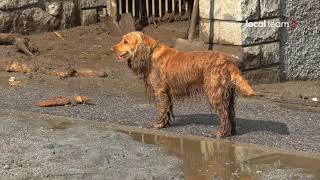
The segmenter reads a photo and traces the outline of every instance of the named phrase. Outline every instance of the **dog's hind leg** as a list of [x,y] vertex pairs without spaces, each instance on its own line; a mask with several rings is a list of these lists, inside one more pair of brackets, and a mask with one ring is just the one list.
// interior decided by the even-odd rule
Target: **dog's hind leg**
[[157,121],[155,122],[154,127],[160,129],[160,128],[164,128],[170,126],[170,121],[172,116],[173,118],[173,108],[170,95],[169,95],[167,91],[160,89],[154,91],[155,95],[155,96],[160,113],[160,115]]
[[221,80],[222,77],[220,77],[215,79],[210,79],[206,81],[205,82],[205,92],[208,98],[210,104],[213,109],[215,109],[218,114],[220,121],[220,123],[219,130],[215,133],[216,137],[220,138],[230,136],[236,133],[235,126],[234,99],[234,95],[233,93],[234,91],[232,87],[227,87],[229,86],[223,83],[228,81]]

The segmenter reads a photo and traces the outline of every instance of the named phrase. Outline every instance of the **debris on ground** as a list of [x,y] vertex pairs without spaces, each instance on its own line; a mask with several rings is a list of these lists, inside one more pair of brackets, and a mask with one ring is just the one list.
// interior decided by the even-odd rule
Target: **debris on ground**
[[87,96],[77,95],[73,97],[56,97],[41,101],[36,104],[37,106],[41,107],[45,107],[62,106],[72,106],[78,104],[88,104],[90,102],[90,98]]
[[8,81],[9,81],[9,85],[11,86],[15,86],[20,84],[22,82],[18,80],[17,81],[15,77],[10,77]]
[[63,97],[55,97],[57,98],[52,98],[42,101],[39,102],[38,101],[37,106],[41,107],[45,107],[60,106],[64,106],[71,105],[71,102],[69,98]]
[[20,51],[30,56],[33,56],[35,52],[39,51],[38,50],[31,42],[29,38],[23,36],[17,35],[19,34],[5,33],[0,33],[0,44],[10,45],[14,45]]
[[29,73],[33,70],[32,68],[25,64],[17,62],[8,62],[4,67],[5,71],[10,72],[14,72]]

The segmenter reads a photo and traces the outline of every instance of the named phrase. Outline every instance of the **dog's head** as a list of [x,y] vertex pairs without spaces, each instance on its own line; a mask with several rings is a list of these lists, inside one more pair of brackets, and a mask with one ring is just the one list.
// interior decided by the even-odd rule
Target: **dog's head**
[[117,44],[112,47],[112,49],[116,54],[117,57],[116,60],[119,61],[134,60],[132,59],[143,53],[147,53],[148,49],[151,49],[156,46],[157,42],[153,39],[149,37],[141,32],[130,32],[122,37],[122,40]]
[[112,47],[112,50],[116,53],[117,57],[117,61],[127,61],[129,68],[133,70],[134,73],[145,79],[147,77],[150,70],[151,64],[151,59],[153,50],[157,47],[158,42],[150,37],[146,35],[141,32],[131,32],[123,36],[121,42],[120,42]]

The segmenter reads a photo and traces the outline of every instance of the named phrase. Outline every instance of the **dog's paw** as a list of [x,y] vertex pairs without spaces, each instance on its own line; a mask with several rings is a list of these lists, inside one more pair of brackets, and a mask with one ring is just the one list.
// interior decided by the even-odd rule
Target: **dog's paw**
[[165,123],[167,122],[156,122],[153,127],[157,129],[165,128],[170,126],[170,123],[169,122]]

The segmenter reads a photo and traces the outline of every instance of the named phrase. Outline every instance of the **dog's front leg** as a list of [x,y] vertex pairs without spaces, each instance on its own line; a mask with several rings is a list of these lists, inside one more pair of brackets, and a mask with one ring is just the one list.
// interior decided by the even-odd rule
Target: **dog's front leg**
[[160,115],[156,122],[155,121],[154,127],[159,129],[162,128],[168,127],[170,124],[170,117],[173,117],[171,97],[169,95],[168,91],[167,91],[163,89],[157,89],[159,90],[155,90],[154,93],[156,99],[157,105],[159,109],[160,113]]

